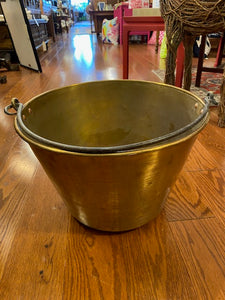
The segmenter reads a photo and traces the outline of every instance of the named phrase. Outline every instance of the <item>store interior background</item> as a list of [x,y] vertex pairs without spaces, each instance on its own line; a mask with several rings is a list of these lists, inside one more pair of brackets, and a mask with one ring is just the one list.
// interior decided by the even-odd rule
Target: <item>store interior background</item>
[[[14,117],[4,114],[4,108],[11,103],[12,97],[16,97],[23,103],[47,91],[87,81],[122,79],[122,45],[104,44],[94,31],[92,34],[79,34],[85,21],[90,32],[90,25],[84,4],[76,4],[72,9],[73,22],[68,31],[64,28],[54,36],[44,36],[48,42],[48,50],[44,51],[34,24],[35,43],[42,68],[42,73],[19,66],[19,71],[7,71],[2,68],[1,76],[7,76],[7,82],[0,85],[0,229],[0,299],[35,299],[40,300],[57,299],[105,299],[109,300],[122,299],[142,300],[147,299],[180,299],[185,300],[208,299],[225,299],[224,283],[225,275],[224,259],[225,247],[224,237],[225,161],[225,139],[224,128],[217,127],[217,108],[212,108],[209,122],[196,141],[184,167],[167,200],[161,215],[137,230],[115,234],[103,233],[87,228],[74,219],[53,186],[29,147],[16,133],[14,127]],[[134,42],[129,44],[130,58],[129,79],[163,82],[153,71],[164,68],[165,60],[155,53],[155,45],[150,45],[145,42]],[[51,21],[51,14],[58,15],[57,7],[50,1],[43,0],[44,13]],[[210,39],[212,47],[209,58],[203,63],[213,67],[219,38]],[[40,10],[39,1],[26,1],[31,11],[35,12],[36,19],[40,20]],[[8,47],[11,55],[10,40],[4,40],[4,45]],[[41,29],[45,32],[46,24],[43,19]],[[198,58],[193,58],[193,65],[196,66]],[[214,73],[212,82],[217,78]],[[67,7],[62,7],[66,14]],[[204,72],[206,78],[210,73]],[[152,169],[150,165],[146,172]],[[1,23],[2,28],[7,25]]]

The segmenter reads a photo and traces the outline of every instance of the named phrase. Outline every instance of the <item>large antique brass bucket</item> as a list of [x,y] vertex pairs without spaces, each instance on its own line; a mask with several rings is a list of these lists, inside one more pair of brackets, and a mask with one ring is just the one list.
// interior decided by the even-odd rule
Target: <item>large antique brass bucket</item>
[[17,111],[15,126],[17,133],[28,143],[65,202],[73,216],[82,223],[93,228],[106,231],[122,231],[136,228],[148,222],[159,214],[174,182],[184,163],[196,137],[206,124],[208,120],[208,108],[206,103],[187,91],[168,85],[150,82],[125,80],[113,80],[82,83],[50,91],[33,98],[23,106],[15,98],[5,111],[10,114],[10,108],[14,107]]

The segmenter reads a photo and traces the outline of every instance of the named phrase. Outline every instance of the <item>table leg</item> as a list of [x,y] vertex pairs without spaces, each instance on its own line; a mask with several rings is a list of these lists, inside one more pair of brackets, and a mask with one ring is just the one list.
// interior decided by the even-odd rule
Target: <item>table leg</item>
[[91,29],[91,33],[92,33],[96,32],[93,30],[93,17],[94,16],[90,15],[90,21]]
[[62,29],[61,18],[58,23],[59,25],[59,31],[62,35],[63,32]]
[[155,53],[158,53],[159,43],[159,41],[160,31],[156,31],[156,40]]
[[124,26],[123,28],[123,79],[128,79],[129,62],[129,32]]
[[218,67],[221,64],[223,56],[223,52],[225,43],[225,33],[224,31],[222,38],[221,36],[217,52],[216,61],[214,67]]
[[180,87],[182,87],[183,76],[184,66],[184,47],[182,41],[177,50],[176,69],[176,73],[175,86]]

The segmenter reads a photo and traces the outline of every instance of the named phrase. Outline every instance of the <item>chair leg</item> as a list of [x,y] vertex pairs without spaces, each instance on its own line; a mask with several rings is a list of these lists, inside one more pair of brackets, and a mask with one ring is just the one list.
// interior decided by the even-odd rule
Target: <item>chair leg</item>
[[202,38],[200,47],[198,63],[197,70],[195,86],[198,87],[200,87],[201,77],[203,64],[205,48],[206,36],[207,35],[203,35]]
[[157,31],[156,34],[156,40],[155,53],[158,53],[159,41],[159,39],[160,31]]
[[221,36],[220,40],[217,53],[216,60],[214,67],[218,67],[221,63],[222,61],[224,48],[225,42],[225,33],[224,31],[222,38]]

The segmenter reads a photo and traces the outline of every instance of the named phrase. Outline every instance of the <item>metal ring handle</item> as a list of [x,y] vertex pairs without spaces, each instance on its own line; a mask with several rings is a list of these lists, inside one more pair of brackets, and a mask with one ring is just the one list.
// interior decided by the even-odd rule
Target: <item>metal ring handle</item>
[[[18,110],[19,106],[22,105],[17,98],[12,98],[11,102],[12,103],[4,108],[4,112],[8,115],[16,115]],[[11,109],[13,109],[17,112],[10,112]]]

